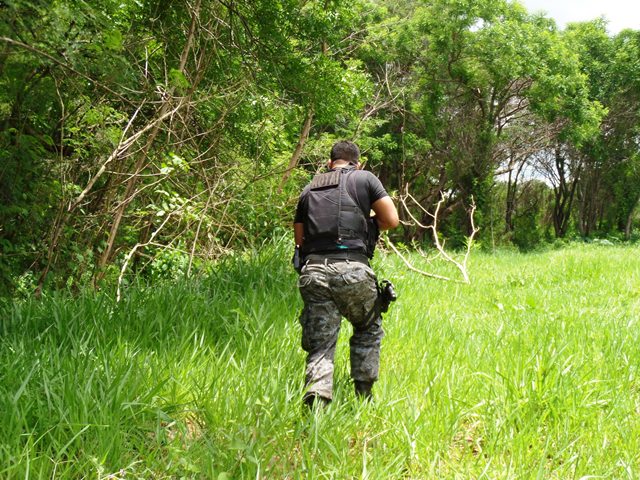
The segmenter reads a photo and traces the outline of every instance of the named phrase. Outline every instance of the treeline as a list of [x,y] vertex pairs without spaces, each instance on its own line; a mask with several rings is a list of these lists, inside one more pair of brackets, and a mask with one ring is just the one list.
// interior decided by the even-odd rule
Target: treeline
[[[510,244],[529,249],[541,241],[571,235],[632,237],[640,191],[640,32],[628,30],[610,36],[603,20],[572,25],[562,32],[551,19],[529,13],[519,3],[502,0],[196,0],[184,1],[0,0],[0,283],[2,291],[40,291],[45,285],[73,287],[136,274],[151,276],[189,274],[210,259],[289,232],[298,190],[323,163],[333,140],[346,138],[358,141],[367,164],[399,199],[409,192],[428,213],[442,197],[441,234],[460,245],[470,228],[468,210],[474,202],[482,244]],[[404,242],[423,241],[424,232],[409,225],[395,234]],[[411,214],[427,224],[431,217],[419,208]]]

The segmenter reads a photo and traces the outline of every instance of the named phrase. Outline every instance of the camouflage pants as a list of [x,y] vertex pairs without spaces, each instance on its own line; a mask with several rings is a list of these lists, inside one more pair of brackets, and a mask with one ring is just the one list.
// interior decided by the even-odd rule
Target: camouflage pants
[[302,348],[307,352],[306,369],[306,384],[310,393],[314,393],[328,399],[332,399],[333,385],[334,357],[342,316],[346,317],[353,326],[353,334],[350,340],[350,352],[351,374],[354,381],[374,382],[378,377],[381,340],[384,334],[381,323],[381,317],[376,305],[377,292],[375,275],[371,268],[361,263],[345,261],[327,264],[307,264],[302,271],[298,284],[304,303],[304,308],[300,317],[302,329]]

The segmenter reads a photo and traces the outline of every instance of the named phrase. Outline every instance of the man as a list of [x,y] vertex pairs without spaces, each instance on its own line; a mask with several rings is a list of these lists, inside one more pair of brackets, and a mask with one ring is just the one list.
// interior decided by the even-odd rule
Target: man
[[[341,140],[332,147],[327,173],[318,174],[300,195],[294,223],[295,241],[300,250],[302,267],[298,285],[305,306],[299,319],[302,327],[302,347],[307,353],[305,403],[310,406],[316,402],[329,403],[333,395],[334,355],[343,315],[353,324],[353,335],[350,340],[351,374],[358,397],[371,398],[372,385],[378,378],[380,347],[383,332],[377,298],[377,281],[367,259],[373,256],[373,249],[368,243],[368,237],[374,221],[380,230],[395,228],[399,222],[396,208],[378,178],[371,173],[360,169],[359,159],[360,153],[356,144]],[[375,213],[373,220],[369,219],[371,210]]]

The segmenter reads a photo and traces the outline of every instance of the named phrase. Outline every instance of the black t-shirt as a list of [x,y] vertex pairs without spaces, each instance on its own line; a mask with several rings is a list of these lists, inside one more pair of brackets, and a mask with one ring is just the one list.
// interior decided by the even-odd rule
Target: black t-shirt
[[[349,174],[349,180],[347,183],[347,188],[348,192],[364,213],[365,217],[368,217],[372,204],[378,200],[388,195],[380,180],[371,172],[363,170],[357,170]],[[294,223],[303,223],[307,213],[307,198],[310,188],[308,184],[301,194],[298,203]]]

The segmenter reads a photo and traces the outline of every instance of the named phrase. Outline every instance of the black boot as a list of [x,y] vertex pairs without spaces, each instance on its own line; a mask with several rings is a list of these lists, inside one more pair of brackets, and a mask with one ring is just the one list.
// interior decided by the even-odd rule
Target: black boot
[[354,381],[355,391],[357,397],[364,400],[372,401],[373,397],[372,394],[372,390],[373,382],[367,381]]
[[309,392],[304,395],[303,399],[303,403],[310,409],[312,409],[314,405],[319,405],[320,407],[324,407],[328,405],[331,401],[331,400],[321,396],[314,392]]

